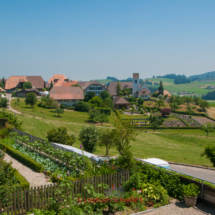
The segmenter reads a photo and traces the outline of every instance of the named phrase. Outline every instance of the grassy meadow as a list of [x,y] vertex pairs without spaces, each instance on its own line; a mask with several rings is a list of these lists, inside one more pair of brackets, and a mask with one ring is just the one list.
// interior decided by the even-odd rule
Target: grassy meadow
[[[206,133],[200,129],[161,129],[153,131],[149,129],[147,133],[144,129],[138,131],[138,135],[135,141],[131,142],[131,150],[135,157],[142,158],[150,158],[154,157],[162,159],[169,161],[182,163],[199,165],[206,166],[212,166],[209,160],[204,157],[200,157],[201,152],[202,152],[205,145],[210,144],[215,145],[215,134],[213,133],[206,137]],[[66,126],[69,134],[74,134],[76,138],[76,143],[72,146],[79,148],[80,142],[78,139],[79,133],[81,129],[84,125],[81,123],[77,123],[75,124],[66,120],[63,116],[62,120],[50,119],[47,118],[43,119],[36,119],[36,118],[23,115],[16,114],[19,120],[23,122],[22,128],[26,132],[33,135],[41,138],[46,140],[46,133],[49,129],[54,128],[61,126]],[[95,154],[101,155],[105,155],[105,147],[97,147],[97,150]],[[118,155],[116,148],[112,148],[109,153],[111,155]],[[104,126],[99,126],[100,130],[104,128]],[[84,123],[88,126],[92,124]]]
[[[26,114],[37,117],[43,118],[43,115],[45,119],[56,121],[57,123],[62,122],[69,122],[81,124],[90,124],[92,123],[88,121],[88,118],[89,116],[87,112],[81,112],[70,110],[65,110],[63,114],[60,114],[59,118],[58,115],[55,111],[54,109],[48,109],[41,107],[37,107],[37,105],[32,108],[30,106],[26,106],[24,99],[18,99],[20,100],[19,105],[15,105],[16,99],[12,99],[14,100],[11,100],[11,107],[16,110],[24,114]],[[104,126],[112,126],[114,120],[115,114],[114,115],[113,111],[109,117],[109,123],[104,123]],[[102,123],[96,123],[99,125]]]
[[161,80],[163,83],[164,89],[170,92],[170,93],[174,93],[183,92],[183,91],[192,93],[197,94],[208,94],[206,93],[213,91],[208,89],[203,89],[209,86],[213,86],[215,85],[215,81],[200,81],[202,82],[197,81],[189,83],[183,84],[174,84],[174,80],[173,79],[161,78],[151,78],[147,80],[159,83]]

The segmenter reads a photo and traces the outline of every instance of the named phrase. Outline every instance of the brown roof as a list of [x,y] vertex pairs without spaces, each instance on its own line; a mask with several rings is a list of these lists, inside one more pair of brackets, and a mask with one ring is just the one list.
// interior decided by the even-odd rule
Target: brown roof
[[[108,85],[107,91],[113,96],[117,95],[116,88],[116,87],[118,83],[118,82],[114,82],[110,82],[109,87]],[[121,89],[125,89],[127,88],[132,89],[133,85],[133,82],[119,82],[120,84],[121,88]]]
[[34,87],[40,89],[44,88],[45,87],[45,83],[44,79],[40,76],[26,76],[27,80],[32,84],[32,89]]
[[117,96],[118,97],[114,98],[113,103],[114,105],[119,104],[124,104],[122,105],[126,104],[130,104],[127,100],[121,97]]
[[144,88],[137,94],[142,95],[150,95],[150,92],[145,88]]
[[139,79],[139,73],[133,73],[133,79]]
[[78,81],[72,81],[68,82],[62,82],[61,86],[67,87],[71,87],[72,85],[77,84]]
[[32,87],[40,88],[44,88],[44,81],[42,77],[40,76],[12,76],[6,81],[5,88],[7,90],[12,89],[17,87],[17,86],[21,80],[24,82],[29,81],[32,85]]
[[49,80],[48,83],[51,83],[52,82],[54,86],[56,85],[57,86],[61,86],[61,83],[65,81],[67,79],[69,79],[67,77],[62,74],[57,74],[53,75]]
[[84,95],[82,89],[81,91],[80,87],[71,87],[55,86],[51,89],[50,93],[50,97],[51,97],[55,100],[60,100],[65,99],[69,100],[74,99],[80,99],[80,100],[84,99]]
[[[166,90],[164,90],[163,93],[164,97],[166,95],[171,96],[171,94]],[[158,90],[154,93],[158,93],[160,91]]]
[[85,81],[81,82],[83,81],[78,81],[77,84],[81,86],[82,90],[86,90],[85,89],[92,84],[97,84],[101,85],[99,82],[95,81],[87,81],[83,82]]
[[45,83],[45,87],[48,88],[50,88],[50,83]]

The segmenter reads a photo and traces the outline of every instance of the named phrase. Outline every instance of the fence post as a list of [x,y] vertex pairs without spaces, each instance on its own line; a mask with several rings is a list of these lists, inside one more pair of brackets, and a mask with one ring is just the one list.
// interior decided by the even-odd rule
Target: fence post
[[201,198],[205,197],[204,196],[203,193],[203,189],[204,183],[203,185],[203,181],[202,179],[201,190]]

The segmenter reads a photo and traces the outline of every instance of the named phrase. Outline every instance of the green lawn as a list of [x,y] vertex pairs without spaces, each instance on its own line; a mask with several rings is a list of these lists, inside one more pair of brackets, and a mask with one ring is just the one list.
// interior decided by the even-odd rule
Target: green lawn
[[201,95],[202,94],[207,94],[207,93],[212,91],[213,90],[206,89],[202,89],[208,86],[213,86],[215,85],[215,81],[200,81],[202,82],[197,81],[185,84],[174,84],[174,80],[173,79],[161,78],[150,78],[149,80],[153,82],[160,82],[160,79],[163,83],[164,89],[170,92],[171,93],[175,93],[182,92],[184,91]]
[[[69,122],[83,124],[91,124],[88,120],[89,115],[88,114],[87,112],[82,112],[70,110],[65,110],[63,114],[61,114],[59,118],[57,115],[57,113],[53,112],[56,110],[52,109],[48,109],[40,107],[34,106],[34,108],[25,105],[24,99],[20,99],[20,103],[18,107],[17,105],[16,107],[15,102],[16,98],[11,101],[11,107],[16,110],[23,113],[23,114],[27,114],[33,116],[43,118],[44,115],[45,119],[52,120],[56,121],[57,123],[62,122]],[[103,124],[106,126],[112,126],[115,117],[115,113],[112,112],[110,116],[108,117],[109,119],[109,123],[107,124]]]
[[210,107],[215,107],[215,100],[208,100],[206,101],[210,103]]

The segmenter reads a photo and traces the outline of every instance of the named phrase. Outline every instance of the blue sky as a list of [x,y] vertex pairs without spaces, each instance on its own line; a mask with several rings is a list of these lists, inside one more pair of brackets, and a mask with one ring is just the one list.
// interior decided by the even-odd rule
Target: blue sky
[[140,78],[144,78],[172,73],[190,75],[202,73],[215,70],[215,30],[214,26],[215,20],[214,12],[215,0],[168,0],[75,0],[62,1],[48,0],[35,0],[5,1],[1,0],[0,5],[0,74],[7,78],[12,75],[41,75],[46,81],[54,74],[63,74],[71,79],[82,80],[100,79],[112,76],[122,79],[132,76],[132,72],[140,72]]

